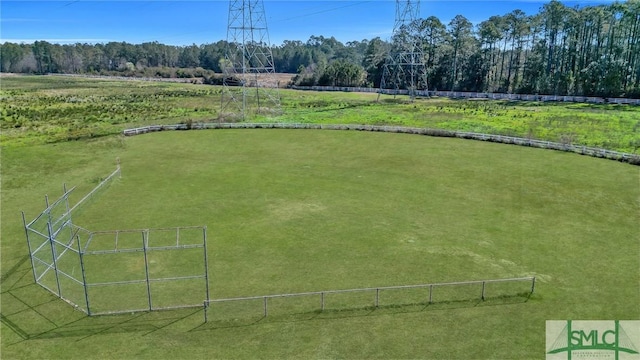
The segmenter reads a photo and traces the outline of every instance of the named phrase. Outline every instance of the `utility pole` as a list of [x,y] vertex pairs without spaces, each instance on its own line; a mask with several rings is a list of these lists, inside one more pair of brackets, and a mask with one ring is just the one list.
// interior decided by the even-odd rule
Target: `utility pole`
[[379,94],[384,93],[398,94],[400,90],[407,89],[412,100],[415,98],[417,90],[428,90],[426,67],[422,45],[416,32],[415,25],[415,21],[419,18],[420,0],[396,0],[396,7],[395,22],[393,31],[391,48],[384,65]]
[[262,0],[229,0],[229,7],[227,37],[227,47],[224,60],[221,65],[223,72],[223,91],[221,99],[221,109],[219,119],[223,121],[242,119],[260,114],[267,116],[280,113],[280,102],[273,58],[269,40],[266,17]]

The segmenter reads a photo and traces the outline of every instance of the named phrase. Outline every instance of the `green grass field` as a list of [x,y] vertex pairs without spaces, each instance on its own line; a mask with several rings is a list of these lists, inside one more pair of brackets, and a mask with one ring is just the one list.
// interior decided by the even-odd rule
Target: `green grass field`
[[[2,323],[1,358],[137,358],[447,358],[544,358],[545,319],[638,319],[640,315],[639,169],[635,166],[567,153],[455,139],[398,134],[311,130],[215,130],[159,133],[127,138],[115,136],[28,146],[2,146]],[[278,311],[275,302],[273,317],[204,323],[201,309],[88,318],[33,283],[19,210],[32,218],[44,208],[44,193],[54,197],[62,193],[62,183],[77,186],[75,201],[114,169],[116,157],[122,161],[122,176],[74,218],[76,223],[92,230],[208,225],[211,298],[534,275],[538,280],[535,293],[529,300],[468,302],[292,314]]]
[[[252,118],[248,121],[302,123],[392,125],[466,131],[515,136],[596,147],[636,154],[640,154],[640,106],[494,101],[436,99],[421,99],[411,102],[405,97],[382,96],[377,102],[377,94],[280,90],[283,114],[277,116]],[[42,76],[3,76],[0,80],[0,114],[2,118],[0,138],[4,145],[37,144],[89,138],[120,133],[124,128],[151,125],[216,121],[220,110],[221,87],[202,85]]]

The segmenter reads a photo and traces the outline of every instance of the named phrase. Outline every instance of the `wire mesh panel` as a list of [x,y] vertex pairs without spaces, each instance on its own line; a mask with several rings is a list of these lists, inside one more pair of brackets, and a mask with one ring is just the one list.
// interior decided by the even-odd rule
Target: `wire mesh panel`
[[[258,321],[264,317],[265,302],[264,298],[250,298],[248,299],[242,299],[227,301],[211,301],[205,308],[205,316],[207,321],[226,323],[231,323],[235,325],[248,324]],[[268,299],[267,301],[267,312],[268,310]]]
[[96,254],[85,254],[84,257],[87,284],[94,285],[105,283],[139,281],[146,281],[145,272],[145,263],[144,254],[141,252],[116,252]]
[[118,160],[118,165],[115,171],[110,174],[104,178],[100,178],[98,185],[87,194],[79,200],[70,208],[70,212],[76,214],[85,206],[89,204],[108,187],[113,181],[121,176],[121,169]]
[[[207,297],[207,268],[204,254],[206,237],[206,229],[202,227],[185,227],[181,228],[129,230],[124,231],[94,232],[83,253],[90,306],[93,313],[116,312],[131,312],[145,310],[157,310],[171,308],[202,306],[202,299]],[[119,293],[112,295],[110,291]]]
[[147,243],[147,255],[151,295],[153,299],[153,309],[166,308],[202,306],[202,297],[207,292],[206,275],[206,267],[203,261],[203,227],[184,227],[172,229],[157,229],[148,232]]
[[32,262],[34,276],[36,283],[40,283],[51,290],[50,286],[47,286],[48,282],[44,280],[42,280],[53,267],[53,254],[48,235],[48,228],[45,220],[43,226],[43,217],[34,220],[32,224],[33,228],[27,228],[27,235],[28,243],[30,250],[30,254]]
[[495,281],[486,281],[484,289],[484,299],[493,301],[496,300],[508,300],[518,298],[527,298],[531,295],[533,283],[533,281],[512,280],[506,279],[507,280]]
[[[94,252],[87,252],[83,257],[84,262],[87,288],[87,296],[89,300],[91,313],[93,314],[142,310],[149,310],[147,286],[144,270],[145,265],[144,254],[140,251],[128,251],[98,250]],[[104,243],[92,240],[91,244],[104,245]],[[138,235],[139,245],[143,239]],[[132,249],[123,247],[128,250]]]
[[58,262],[62,259],[65,253],[70,249],[73,238],[73,233],[68,204],[68,196],[73,189],[66,192],[58,199],[50,204],[47,196],[46,199],[47,208],[32,221],[28,225],[23,218],[32,265],[35,282],[39,284],[53,293],[58,296],[62,296],[59,278]]
[[204,260],[206,250],[204,246],[206,239],[206,230],[201,227],[182,227],[171,229],[156,229],[147,233],[147,248],[148,274],[150,282],[150,288],[154,309],[167,308],[202,306],[202,297],[207,294],[207,267]]
[[343,311],[347,310],[351,311],[362,310],[369,310],[375,307],[375,290],[359,290],[357,291],[326,292],[324,296],[324,311]]
[[88,284],[88,296],[90,304],[90,314],[95,315],[123,313],[142,311],[149,311],[146,281],[139,281],[115,283]]
[[86,304],[85,289],[84,283],[75,277],[81,277],[81,270],[79,266],[72,268],[73,271],[69,273],[60,271],[58,273],[58,280],[60,284],[61,293],[60,297],[84,312],[88,312]]
[[66,252],[70,250],[76,252],[78,251],[77,244],[75,237],[77,230],[73,225],[69,219],[62,224],[58,227],[53,235],[53,239],[57,244],[56,249],[56,253],[59,258],[63,257]]
[[379,308],[394,308],[423,307],[429,303],[429,287],[413,287],[411,288],[392,288],[379,290],[377,298]]
[[[29,237],[32,235],[38,235],[43,238],[44,238],[43,242],[48,240],[49,232],[49,217],[46,211],[42,213],[30,223],[26,225]],[[33,252],[37,251],[37,247],[32,247]],[[34,240],[33,238],[29,240]]]
[[155,281],[151,280],[150,287],[153,310],[189,307],[202,307],[202,300],[206,290],[206,286],[201,277],[195,277],[193,278],[186,278],[174,280]]
[[[147,253],[147,257],[149,265],[149,275],[151,279],[159,280],[168,279],[168,280],[192,277],[202,277],[204,273],[204,266],[202,260],[203,255],[201,248],[180,248],[179,251],[163,249],[164,250],[148,249]],[[203,300],[199,299],[200,303]]]
[[137,252],[142,251],[143,243],[143,230],[132,230],[118,231],[114,231],[92,232],[89,240],[83,249],[85,253],[94,255],[106,253],[127,252]]
[[148,232],[148,239],[147,247],[151,249],[159,249],[181,247],[200,247],[203,242],[203,227],[177,227],[179,228],[155,229]]
[[[186,241],[189,236],[190,231],[186,230],[174,229],[154,229],[153,232],[148,232],[147,242],[146,246],[150,248],[172,248],[181,244],[181,237],[184,245],[184,239]],[[188,243],[191,244],[197,244],[202,242],[201,235],[200,233],[200,238]]]
[[48,242],[38,251],[38,254],[32,256],[33,266],[35,279],[38,284],[55,294],[55,295],[60,296],[59,292],[57,275],[53,261],[53,256],[52,249]]
[[71,220],[71,215],[70,210],[68,204],[68,197],[71,192],[68,192],[50,206],[46,212],[49,219],[51,234],[54,238],[58,238],[59,232],[65,228],[69,228]]
[[276,317],[280,319],[298,320],[313,317],[322,309],[322,299],[320,294],[309,294],[304,295],[273,297],[268,299],[267,313],[269,317]]
[[482,283],[472,282],[467,283],[459,283],[439,284],[432,286],[431,303],[451,303],[460,302],[477,301],[481,300],[482,288]]

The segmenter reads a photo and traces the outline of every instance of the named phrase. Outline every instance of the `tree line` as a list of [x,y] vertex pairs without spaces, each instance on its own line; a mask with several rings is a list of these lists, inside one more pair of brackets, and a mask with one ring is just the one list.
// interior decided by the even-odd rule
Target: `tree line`
[[[567,95],[640,97],[640,0],[594,6],[570,7],[554,0],[542,6],[537,14],[527,15],[519,9],[501,16],[493,16],[475,26],[464,16],[458,15],[446,25],[434,16],[418,20],[402,29],[398,36],[412,36],[421,47],[426,67],[426,81],[431,90],[475,91]],[[211,44],[180,46],[166,45],[156,42],[133,44],[122,42],[111,42],[103,44],[55,44],[38,40],[32,44],[5,43],[0,45],[0,71],[20,73],[76,73],[136,76],[197,77],[211,80],[222,72],[227,41],[222,40]],[[332,37],[312,36],[306,41],[287,41],[271,48],[277,72],[297,74],[291,81],[298,85],[358,86],[380,87],[384,64],[395,39],[386,41],[379,38],[343,43]]]

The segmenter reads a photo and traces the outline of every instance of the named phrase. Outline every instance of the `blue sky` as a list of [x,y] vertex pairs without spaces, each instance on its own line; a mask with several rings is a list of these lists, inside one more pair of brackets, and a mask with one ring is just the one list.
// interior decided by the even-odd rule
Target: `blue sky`
[[[0,5],[0,42],[32,43],[38,39],[56,43],[105,43],[111,41],[124,41],[135,44],[154,41],[174,45],[206,44],[226,39],[226,33],[229,2],[224,0],[177,1],[173,0],[147,1],[118,0],[114,1],[76,0],[54,1],[13,1],[1,0]],[[342,42],[378,37],[387,40],[391,37],[395,14],[395,0],[349,1],[263,0],[268,24],[270,41],[274,45],[281,44],[283,40],[298,40],[305,41],[312,35],[333,36]],[[511,1],[421,0],[420,17],[424,18],[434,15],[446,24],[457,14],[461,14],[476,24],[494,15],[503,15],[518,8],[528,14],[535,14],[545,2],[530,0]],[[562,1],[568,6],[583,6],[613,2],[583,0],[579,1]]]

